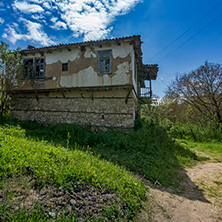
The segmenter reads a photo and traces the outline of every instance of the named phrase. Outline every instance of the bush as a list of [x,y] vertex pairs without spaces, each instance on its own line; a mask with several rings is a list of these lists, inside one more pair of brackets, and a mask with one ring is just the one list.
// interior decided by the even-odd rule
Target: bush
[[180,139],[186,139],[191,140],[195,142],[209,142],[213,141],[222,142],[222,127],[216,128],[208,126],[209,127],[204,127],[200,125],[194,124],[185,124],[181,125],[177,124],[170,128],[169,133],[172,137]]

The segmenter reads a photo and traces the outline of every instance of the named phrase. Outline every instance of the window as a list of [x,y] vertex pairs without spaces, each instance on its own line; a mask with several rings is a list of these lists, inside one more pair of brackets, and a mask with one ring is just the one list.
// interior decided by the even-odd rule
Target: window
[[98,51],[98,73],[100,74],[111,73],[112,71],[112,51],[110,50],[106,50],[102,51]]
[[23,74],[24,78],[30,78],[28,79],[37,78],[43,78],[45,74],[45,59],[43,58],[32,58],[28,59],[24,59],[24,72]]
[[25,59],[24,62],[24,74],[23,72],[24,78],[32,78],[33,74],[33,59]]
[[68,63],[63,63],[62,66],[62,71],[68,71]]

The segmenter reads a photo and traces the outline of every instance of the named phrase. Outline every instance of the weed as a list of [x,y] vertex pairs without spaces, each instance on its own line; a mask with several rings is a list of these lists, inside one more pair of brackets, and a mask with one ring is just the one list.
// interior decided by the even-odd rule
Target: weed
[[65,147],[69,148],[69,146],[71,136],[69,131],[67,134],[67,146]]
[[182,124],[181,125],[177,124],[173,126],[169,129],[169,134],[173,137],[179,139],[185,139],[190,140],[196,142],[212,142],[214,141],[218,143],[222,142],[222,126],[219,128],[215,128],[208,126],[203,127],[203,126],[195,124],[189,124]]

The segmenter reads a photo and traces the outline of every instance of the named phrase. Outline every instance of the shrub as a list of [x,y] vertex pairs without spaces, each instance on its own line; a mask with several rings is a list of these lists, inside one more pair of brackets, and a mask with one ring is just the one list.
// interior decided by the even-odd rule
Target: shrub
[[180,139],[186,139],[191,140],[197,142],[209,142],[213,141],[222,142],[222,126],[218,128],[210,127],[211,126],[206,127],[200,126],[202,125],[192,124],[183,124],[181,125],[177,124],[170,128],[169,133],[172,137]]

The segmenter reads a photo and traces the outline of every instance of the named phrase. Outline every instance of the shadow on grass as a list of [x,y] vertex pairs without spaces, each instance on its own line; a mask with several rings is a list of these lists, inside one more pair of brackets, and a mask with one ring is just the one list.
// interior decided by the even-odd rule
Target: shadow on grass
[[[26,137],[36,140],[46,140],[55,145],[56,146],[63,146],[72,149],[76,143],[80,145],[78,149],[85,150],[90,150],[93,154],[98,155],[102,158],[122,166],[136,174],[140,175],[148,180],[152,183],[158,183],[166,187],[178,187],[181,180],[190,180],[186,173],[183,175],[179,174],[183,164],[190,165],[196,161],[200,160],[196,154],[190,150],[183,147],[170,138],[164,128],[151,122],[143,122],[137,130],[132,130],[128,132],[113,130],[106,132],[101,131],[93,132],[90,128],[72,125],[71,124],[42,126],[37,124],[37,123],[25,121],[21,122],[10,120],[0,119],[0,125],[18,125],[25,130]],[[201,201],[207,202],[200,189]],[[191,181],[189,181],[190,186],[197,186]],[[190,195],[189,199],[196,198],[191,196]]]
[[199,188],[190,178],[187,174],[186,170],[181,168],[179,172],[183,179],[178,187],[164,187],[157,183],[154,184],[145,178],[138,177],[143,181],[143,183],[146,185],[152,188],[153,189],[155,189],[175,195],[183,197],[190,200],[197,201],[195,200],[207,203],[212,203],[208,200],[207,200],[203,194],[204,190]]

